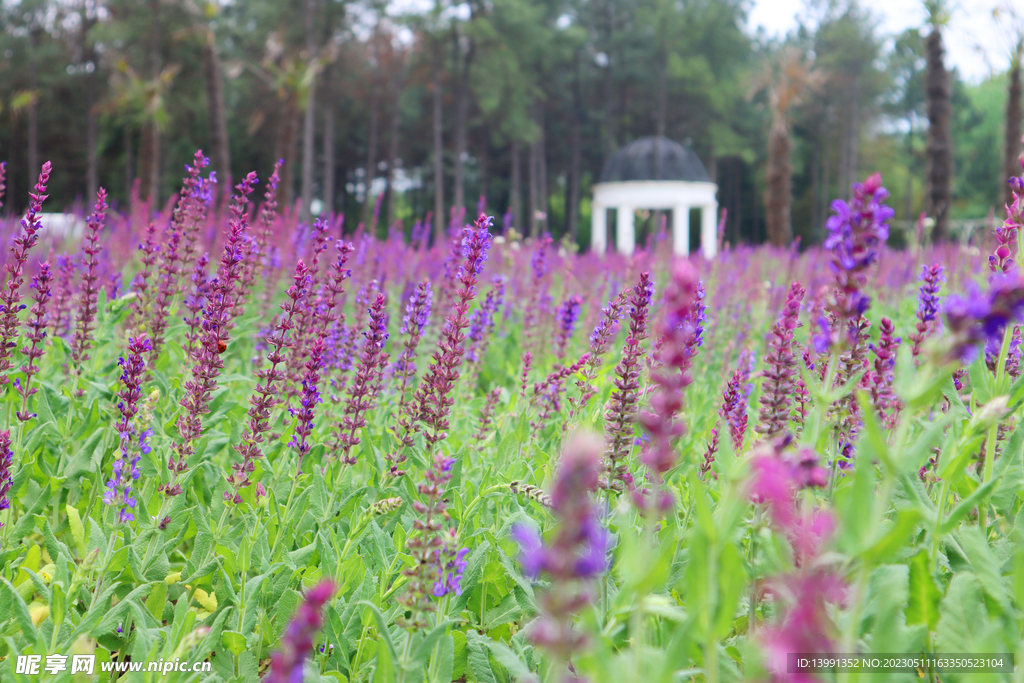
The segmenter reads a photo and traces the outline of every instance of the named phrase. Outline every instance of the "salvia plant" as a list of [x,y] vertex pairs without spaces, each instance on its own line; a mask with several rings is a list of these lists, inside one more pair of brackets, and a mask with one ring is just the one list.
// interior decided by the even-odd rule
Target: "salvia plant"
[[[1024,499],[1024,389],[1020,324],[1024,323],[1024,166],[1001,224],[969,245],[923,245],[904,253],[885,246],[892,214],[881,177],[872,175],[833,203],[822,246],[786,249],[723,245],[716,259],[672,257],[664,234],[630,257],[581,253],[546,236],[524,240],[509,213],[499,234],[483,210],[469,223],[458,210],[437,242],[429,215],[412,226],[346,228],[340,215],[301,224],[292,208],[276,206],[280,161],[263,184],[250,173],[219,206],[216,171],[200,151],[186,168],[181,190],[164,211],[137,201],[119,214],[100,190],[78,241],[39,233],[51,165],[44,165],[25,215],[0,219],[6,252],[0,302],[0,384],[6,424],[0,426],[0,681],[455,683],[669,683],[1019,680],[1024,650],[1024,533],[1016,526]],[[922,667],[886,673],[793,670],[794,654],[950,654],[1016,658],[1015,667],[988,674]],[[93,657],[95,672],[71,671],[74,655]],[[160,661],[184,664],[162,674],[144,667]]]

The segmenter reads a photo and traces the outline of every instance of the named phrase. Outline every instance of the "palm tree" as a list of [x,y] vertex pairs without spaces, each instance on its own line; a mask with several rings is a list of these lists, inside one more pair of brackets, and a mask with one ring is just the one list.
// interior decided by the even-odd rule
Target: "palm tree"
[[949,214],[952,202],[953,152],[951,121],[952,110],[950,76],[944,65],[945,50],[941,32],[950,19],[943,0],[924,0],[929,16],[930,31],[926,39],[926,54],[927,62],[925,86],[929,127],[926,150],[928,191],[926,197],[926,209],[934,218],[933,241],[944,241],[949,239]]
[[166,99],[171,85],[179,70],[177,65],[166,66],[153,79],[146,79],[139,76],[123,59],[117,62],[113,80],[114,95],[106,108],[125,120],[126,129],[142,129],[142,142],[138,154],[138,168],[140,180],[140,197],[144,200],[152,198],[154,202],[158,201],[159,179],[159,138],[161,131],[165,129],[169,121]]
[[824,80],[824,74],[807,61],[803,52],[794,46],[789,46],[780,51],[775,57],[766,61],[762,73],[755,79],[750,97],[763,90],[767,91],[772,120],[768,138],[768,159],[765,198],[767,230],[770,242],[775,246],[784,247],[792,241],[791,209],[792,201],[792,180],[790,116],[792,111],[807,93],[818,88]]

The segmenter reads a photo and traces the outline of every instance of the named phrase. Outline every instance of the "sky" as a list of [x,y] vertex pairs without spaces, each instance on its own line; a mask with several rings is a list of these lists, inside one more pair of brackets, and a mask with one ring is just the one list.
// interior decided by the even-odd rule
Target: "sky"
[[[983,79],[992,71],[1001,72],[1009,65],[1009,42],[1005,28],[993,18],[992,9],[1010,7],[1020,16],[1024,16],[1024,0],[957,0],[953,5],[952,17],[944,37],[947,50],[947,68],[957,68],[963,78],[975,83]],[[861,5],[879,19],[879,28],[883,33],[894,34],[900,33],[907,28],[924,26],[926,17],[923,0],[860,0]],[[748,27],[752,31],[762,26],[769,36],[782,36],[797,26],[796,16],[807,13],[805,0],[754,0]]]

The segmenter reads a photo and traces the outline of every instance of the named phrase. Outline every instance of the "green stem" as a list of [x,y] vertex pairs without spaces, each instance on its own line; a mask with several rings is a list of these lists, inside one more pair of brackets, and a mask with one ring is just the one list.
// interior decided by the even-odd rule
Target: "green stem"
[[[996,368],[995,395],[1003,395],[1006,390],[1004,386],[1006,375],[1005,367],[1010,345],[1012,338],[1012,327],[1008,324],[1005,329]],[[996,443],[998,436],[998,422],[991,426],[987,437],[986,452],[983,474],[982,484],[989,482],[993,476]],[[987,533],[987,506],[983,504],[979,506],[979,525],[983,535]]]
[[943,520],[945,504],[949,494],[950,486],[948,478],[944,478],[937,503],[937,510],[935,527],[932,534],[932,558],[933,572],[937,572],[938,568],[938,559],[940,536],[940,528]]
[[[856,646],[858,637],[868,575],[867,565],[862,564],[859,571],[855,590],[850,623],[843,638],[843,653],[856,653]],[[851,680],[852,672],[840,672],[839,680],[845,682]]]

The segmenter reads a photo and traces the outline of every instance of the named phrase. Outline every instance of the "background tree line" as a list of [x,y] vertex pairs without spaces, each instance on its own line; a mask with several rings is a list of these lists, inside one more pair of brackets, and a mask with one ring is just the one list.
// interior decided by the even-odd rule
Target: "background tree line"
[[[66,206],[104,186],[122,206],[136,189],[141,200],[168,201],[180,183],[183,166],[199,146],[211,157],[223,190],[251,168],[266,176],[277,158],[284,159],[280,199],[303,214],[344,211],[350,231],[361,220],[383,232],[399,220],[407,227],[430,212],[440,232],[457,206],[472,214],[482,196],[488,211],[510,214],[518,230],[589,241],[589,190],[609,153],[643,135],[664,135],[693,147],[719,186],[719,202],[728,212],[726,239],[737,242],[818,242],[830,201],[871,170],[882,171],[899,218],[911,220],[924,210],[937,219],[936,237],[948,235],[948,219],[983,216],[1003,201],[1006,175],[1014,170],[1021,129],[1021,21],[1007,10],[1000,16],[1011,67],[977,84],[966,84],[946,60],[941,39],[950,14],[940,1],[927,0],[928,24],[892,37],[854,0],[819,0],[795,33],[780,41],[744,31],[748,0],[437,0],[425,8],[371,0],[4,0],[0,12],[0,159],[8,160],[7,210],[20,211],[42,159],[55,160],[50,196]],[[638,227],[649,235],[657,218],[647,217]]]

